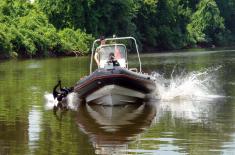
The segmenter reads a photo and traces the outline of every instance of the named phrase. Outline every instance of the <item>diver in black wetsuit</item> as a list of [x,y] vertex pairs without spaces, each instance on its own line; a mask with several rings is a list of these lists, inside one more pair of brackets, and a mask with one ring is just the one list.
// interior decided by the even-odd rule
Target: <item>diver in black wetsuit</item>
[[[62,88],[61,85],[61,81],[59,80],[57,85],[53,88],[53,95],[54,99],[56,98],[58,102],[57,106],[53,108],[58,108],[63,109],[67,107],[67,105],[62,104],[62,102],[67,96],[67,95],[73,91],[73,87],[67,88],[66,87]],[[59,90],[56,89],[59,87]]]

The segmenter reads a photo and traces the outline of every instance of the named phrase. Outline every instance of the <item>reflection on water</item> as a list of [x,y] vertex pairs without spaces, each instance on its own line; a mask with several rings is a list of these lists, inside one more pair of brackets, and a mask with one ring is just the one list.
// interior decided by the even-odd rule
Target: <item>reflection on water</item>
[[200,122],[204,120],[205,119],[212,119],[209,117],[213,117],[215,114],[217,109],[219,109],[221,105],[222,106],[224,102],[224,98],[219,99],[217,98],[213,99],[205,100],[207,99],[201,100],[174,100],[166,102],[163,101],[158,104],[157,109],[159,115],[157,116],[160,117],[164,116],[165,113],[170,112],[171,112],[171,116],[174,118],[179,118],[189,120],[195,122]]
[[117,106],[111,107],[113,106],[90,105],[86,104],[81,106],[78,111],[77,121],[78,125],[82,131],[88,135],[95,149],[96,154],[116,154],[121,152],[124,153],[128,148],[128,144],[131,140],[135,140],[136,136],[148,128],[151,124],[154,117],[156,113],[156,109],[155,106],[149,103],[142,103],[137,105],[130,104],[130,105]]
[[30,111],[28,116],[29,124],[28,129],[29,145],[31,151],[33,151],[33,149],[38,147],[37,142],[39,141],[41,129],[42,113],[38,108],[39,107],[32,107],[31,111]]

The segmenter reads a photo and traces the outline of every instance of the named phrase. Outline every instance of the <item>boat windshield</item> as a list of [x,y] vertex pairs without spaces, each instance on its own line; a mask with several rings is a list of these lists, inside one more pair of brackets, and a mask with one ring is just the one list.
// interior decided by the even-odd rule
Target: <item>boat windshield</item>
[[100,60],[108,60],[109,58],[110,53],[113,53],[115,57],[117,60],[120,59],[125,59],[126,57],[126,49],[124,45],[104,45],[106,46],[102,46],[100,50],[99,57],[100,55]]
[[[105,66],[110,64],[110,62],[109,58],[113,58],[113,55],[120,65],[120,67],[126,68],[130,67],[128,66],[127,53],[126,46],[122,43],[117,43],[117,41],[123,41],[125,40],[125,43],[130,43],[126,41],[133,41],[134,43],[137,54],[137,56],[139,63],[139,72],[142,72],[142,66],[140,58],[140,54],[139,54],[137,42],[135,38],[131,37],[116,37],[112,38],[105,38],[105,41],[110,44],[101,45],[97,49],[96,46],[100,40],[101,39],[96,39],[93,43],[92,47],[92,51],[90,65],[90,75],[93,71],[94,64],[93,66],[93,64],[94,54],[97,62],[98,61],[99,61],[99,68],[105,68]],[[133,44],[129,44],[127,45],[131,45]],[[97,57],[98,59],[97,61]],[[119,52],[116,52],[117,51]]]
[[114,57],[118,62],[121,67],[127,67],[126,64],[127,66],[126,53],[126,49],[125,45],[121,44],[111,44],[109,45],[104,45],[100,47],[99,51],[100,67],[101,68],[105,68],[106,65],[110,58],[110,55],[113,55]]

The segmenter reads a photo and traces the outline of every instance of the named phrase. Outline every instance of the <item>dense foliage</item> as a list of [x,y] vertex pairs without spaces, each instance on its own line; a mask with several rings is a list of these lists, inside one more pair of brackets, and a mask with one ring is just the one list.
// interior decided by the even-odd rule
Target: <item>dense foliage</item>
[[92,37],[79,29],[75,30],[69,28],[57,30],[53,25],[49,23],[47,17],[36,5],[32,4],[26,0],[5,0],[1,1],[0,8],[0,57],[14,57],[18,56],[25,57],[38,57],[52,55],[61,55],[68,54],[71,52],[76,52],[80,54],[85,53],[89,51],[89,45],[91,40],[92,42]]
[[223,35],[225,28],[224,23],[224,19],[220,16],[220,12],[215,1],[213,0],[201,0],[201,1],[197,7],[197,9],[195,13],[193,13],[191,20],[191,21],[188,25],[188,31],[190,35],[190,36],[194,43],[200,42],[209,43],[215,43],[219,42],[221,37],[223,37]]
[[81,0],[35,0],[33,3],[28,0],[1,0],[0,5],[0,57],[18,56],[27,57],[68,54],[72,52],[83,54],[88,52],[92,40],[102,35],[111,37],[114,33],[118,36],[126,36],[130,35],[136,37],[145,51],[161,49],[161,50],[185,48],[199,46],[213,47],[233,44],[235,40],[235,0]]

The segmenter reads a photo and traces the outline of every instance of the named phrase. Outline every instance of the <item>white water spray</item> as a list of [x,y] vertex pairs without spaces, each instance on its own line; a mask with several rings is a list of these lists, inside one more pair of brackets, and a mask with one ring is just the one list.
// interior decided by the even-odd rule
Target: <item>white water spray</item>
[[196,100],[207,99],[217,97],[222,97],[215,93],[217,93],[219,86],[217,81],[217,77],[215,73],[215,72],[221,68],[221,66],[214,68],[209,68],[202,71],[194,71],[187,74],[186,75],[183,71],[180,75],[174,75],[175,71],[175,67],[173,70],[171,75],[171,79],[168,80],[161,75],[157,73],[153,73],[153,75],[156,79],[156,83],[157,87],[156,93],[158,96],[162,101],[179,100]]
[[[77,109],[79,105],[79,100],[76,94],[77,93],[71,93],[66,97],[66,101],[68,105],[68,108],[71,110],[77,110]],[[55,100],[53,96],[51,93],[46,92],[44,95],[45,105],[45,109],[48,110],[53,109],[54,106],[57,106],[58,102],[56,98]]]
[[218,67],[213,67],[198,71],[188,72],[190,73],[181,72],[178,76],[176,73],[174,68],[171,75],[171,78],[169,79],[164,78],[164,76],[158,73],[154,73],[152,74],[156,79],[157,90],[156,91],[156,95],[160,100],[158,104],[157,113],[160,118],[165,112],[170,111],[173,117],[188,119],[196,121],[202,121],[202,118],[208,118],[212,111],[214,111],[217,103],[222,103],[218,100],[225,97],[218,93],[222,91],[221,90],[220,85],[218,81],[217,71],[223,66]]

